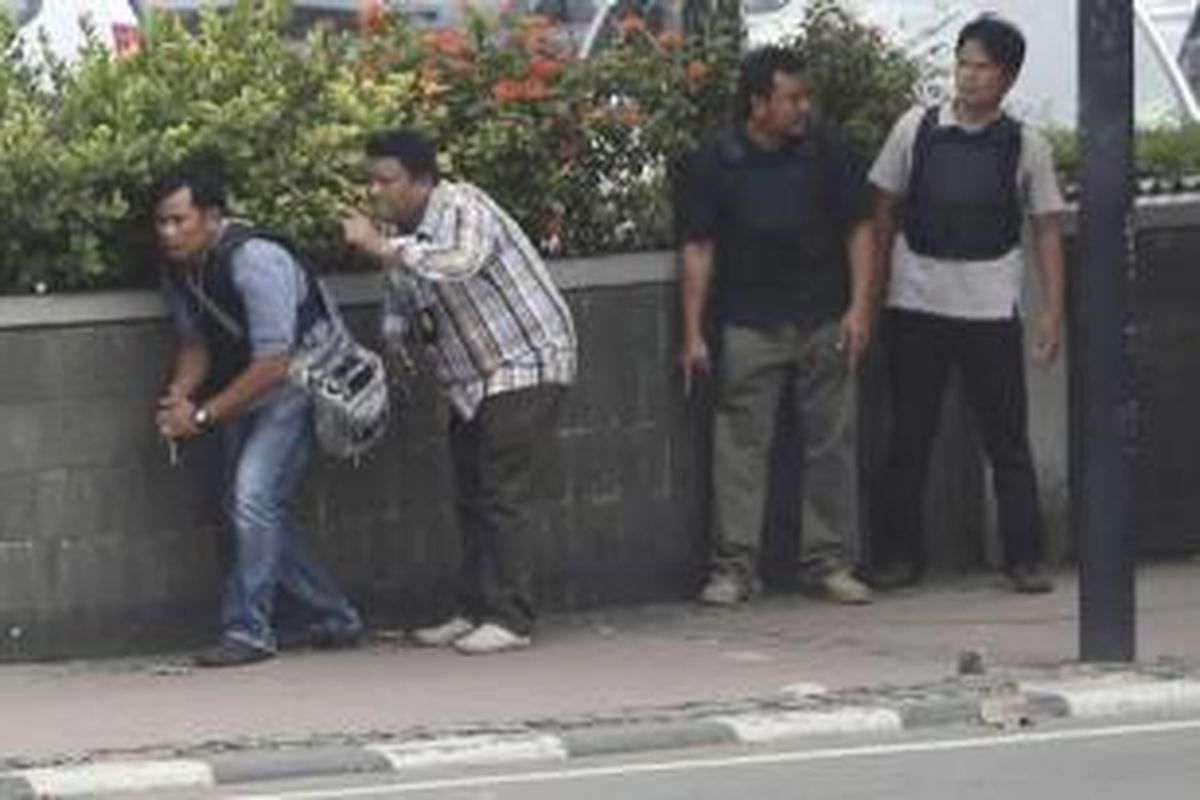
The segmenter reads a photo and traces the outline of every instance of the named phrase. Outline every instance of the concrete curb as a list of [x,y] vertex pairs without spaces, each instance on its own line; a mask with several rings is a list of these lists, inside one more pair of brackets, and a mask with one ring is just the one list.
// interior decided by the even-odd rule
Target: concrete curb
[[1153,676],[1124,672],[1064,680],[977,683],[941,696],[878,702],[839,702],[835,697],[819,696],[811,708],[780,708],[777,699],[760,702],[761,710],[703,714],[680,720],[664,719],[660,711],[616,722],[581,725],[549,724],[498,731],[368,743],[356,746],[303,748],[224,754],[202,759],[118,761],[0,773],[0,800],[31,800],[93,796],[98,794],[242,785],[255,782],[357,773],[401,773],[433,767],[550,763],[585,757],[694,747],[810,740],[825,736],[869,736],[948,725],[985,724],[1007,729],[1024,727],[1038,719],[1072,717],[1088,719],[1134,714],[1200,711],[1200,679]]

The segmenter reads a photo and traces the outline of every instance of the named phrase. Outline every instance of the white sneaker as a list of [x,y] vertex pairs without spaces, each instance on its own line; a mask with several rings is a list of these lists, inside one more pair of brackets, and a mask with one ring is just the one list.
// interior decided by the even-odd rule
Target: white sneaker
[[460,639],[475,630],[475,625],[464,617],[456,616],[438,625],[415,629],[410,632],[410,638],[417,644],[424,647],[444,647],[452,645]]
[[486,623],[479,626],[469,633],[456,640],[453,645],[457,652],[468,655],[483,655],[526,648],[532,644],[532,637],[519,635],[506,628],[493,623]]

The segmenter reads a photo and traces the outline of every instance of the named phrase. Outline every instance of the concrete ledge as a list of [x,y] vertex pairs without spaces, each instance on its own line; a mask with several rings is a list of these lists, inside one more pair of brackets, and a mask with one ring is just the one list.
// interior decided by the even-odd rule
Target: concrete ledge
[[1173,680],[1140,680],[1135,676],[1118,675],[1074,681],[1055,683],[1032,683],[1023,685],[1023,691],[1041,697],[1043,702],[1055,701],[1065,707],[1067,716],[1078,718],[1090,718],[1148,713],[1174,713],[1200,710],[1200,681],[1183,679]]
[[[30,796],[37,798],[64,798],[123,792],[158,791],[215,786],[216,781],[211,767],[204,762],[196,760],[162,760],[164,761],[110,762],[79,766],[28,770],[10,777],[26,785],[17,788],[17,792],[26,791],[25,795],[17,793],[15,797]],[[7,800],[8,796],[0,793],[0,798]]]
[[958,724],[967,724],[980,721],[981,700],[977,698],[964,698],[960,697],[901,705],[899,712],[905,729],[916,729]]
[[[778,696],[745,702],[743,712],[697,712],[690,716],[678,709],[646,709],[619,721],[588,726],[557,724],[484,733],[446,735],[348,746],[255,751],[184,760],[106,762],[80,766],[52,767],[0,774],[0,800],[26,800],[237,785],[264,781],[360,773],[402,773],[437,767],[493,766],[518,763],[551,763],[586,757],[739,743],[752,744],[860,736],[864,738],[942,725],[976,724],[1016,731],[1041,719],[1064,717],[1092,718],[1140,713],[1171,713],[1200,710],[1200,679],[1140,673],[1135,670],[1080,679],[1013,682],[967,681],[915,688],[922,700],[896,700],[896,687],[860,690],[844,696],[823,694],[817,708],[779,708]],[[875,694],[877,705],[863,705],[862,698]],[[1000,715],[988,703],[1004,705]]]
[[719,717],[715,720],[730,728],[741,743],[764,743],[813,736],[867,734],[892,732],[901,730],[904,726],[901,716],[897,711],[887,708],[850,707],[810,711],[791,711]]
[[[0,295],[0,330],[36,327],[58,327],[147,320],[152,321],[165,319],[166,311],[157,290],[140,290],[67,293],[32,296]],[[672,282],[676,276],[675,257],[670,251],[660,251],[549,261],[549,268],[557,284],[566,291],[584,289]],[[380,300],[381,277],[374,273],[328,275],[326,279],[339,304],[350,307],[372,305]]]
[[214,757],[210,763],[217,785],[228,785],[303,777],[381,772],[392,770],[392,763],[382,755],[365,748],[349,747],[331,748],[299,748],[287,751],[238,753]]
[[602,726],[569,731],[562,734],[563,741],[571,758],[704,746],[714,746],[737,743],[739,739],[732,728],[714,721],[700,720],[676,722]]
[[[0,296],[0,330],[44,326],[84,325],[119,321],[158,320],[166,315],[156,290],[115,291],[37,296]],[[557,284],[565,290],[611,287],[673,282],[677,276],[676,254],[664,250],[549,260],[549,266]],[[1143,228],[1175,228],[1200,226],[1200,193],[1140,197],[1137,202],[1137,224]],[[327,278],[334,294],[343,305],[353,307],[373,304],[379,300],[380,276],[373,273],[334,274]],[[1067,215],[1066,231],[1077,231],[1077,208],[1073,206]]]
[[434,767],[472,765],[490,765],[520,762],[564,761],[568,755],[566,747],[557,735],[528,732],[455,736],[389,744],[368,745],[366,749],[385,758],[396,771]]

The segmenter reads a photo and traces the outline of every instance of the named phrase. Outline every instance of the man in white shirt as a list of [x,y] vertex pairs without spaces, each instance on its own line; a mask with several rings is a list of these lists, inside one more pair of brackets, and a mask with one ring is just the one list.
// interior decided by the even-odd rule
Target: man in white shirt
[[1041,284],[1042,308],[1034,321],[1034,355],[1047,363],[1056,357],[1061,338],[1064,276],[1060,216],[1065,206],[1056,181],[1050,148],[1042,136],[1003,112],[1000,105],[1019,74],[1025,51],[1024,37],[1013,24],[987,14],[963,27],[956,46],[955,99],[942,107],[912,109],[897,122],[868,176],[876,191],[875,218],[880,264],[891,266],[886,305],[891,344],[889,368],[894,414],[881,495],[876,512],[876,584],[882,588],[918,582],[925,566],[923,512],[930,454],[945,385],[952,367],[961,370],[966,395],[992,467],[1006,571],[1018,592],[1050,592],[1052,584],[1042,571],[1044,539],[1028,433],[1022,326],[1017,307],[1024,267],[1021,233],[1027,217],[1032,223],[1032,250]]

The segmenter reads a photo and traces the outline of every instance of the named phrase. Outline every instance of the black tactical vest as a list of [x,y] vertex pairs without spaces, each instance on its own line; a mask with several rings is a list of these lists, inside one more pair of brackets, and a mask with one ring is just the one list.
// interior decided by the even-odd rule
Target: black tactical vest
[[913,147],[913,166],[903,214],[904,232],[910,248],[919,255],[951,260],[991,260],[1002,257],[1019,245],[1023,218],[1017,181],[1017,171],[1022,149],[1022,125],[1005,114],[979,131],[968,131],[956,126],[938,126],[939,108],[928,109],[921,122]]
[[829,169],[822,131],[814,127],[805,137],[787,143],[777,154],[755,154],[741,131],[727,131],[716,141],[721,169],[722,234],[718,238],[718,293],[724,306],[739,310],[734,317],[756,316],[755,307],[772,317],[778,315],[769,309],[775,306],[808,312],[814,306],[843,305],[841,284],[844,280],[843,251],[844,235],[832,205]]
[[247,314],[244,301],[233,280],[232,271],[234,252],[250,239],[265,239],[286,249],[306,275],[306,292],[298,310],[296,340],[300,340],[325,314],[315,280],[290,243],[284,238],[237,221],[229,221],[202,268],[188,276],[181,275],[179,270],[169,269],[167,275],[184,298],[198,323],[199,330],[208,350],[210,363],[208,385],[217,391],[249,366],[251,359]]

